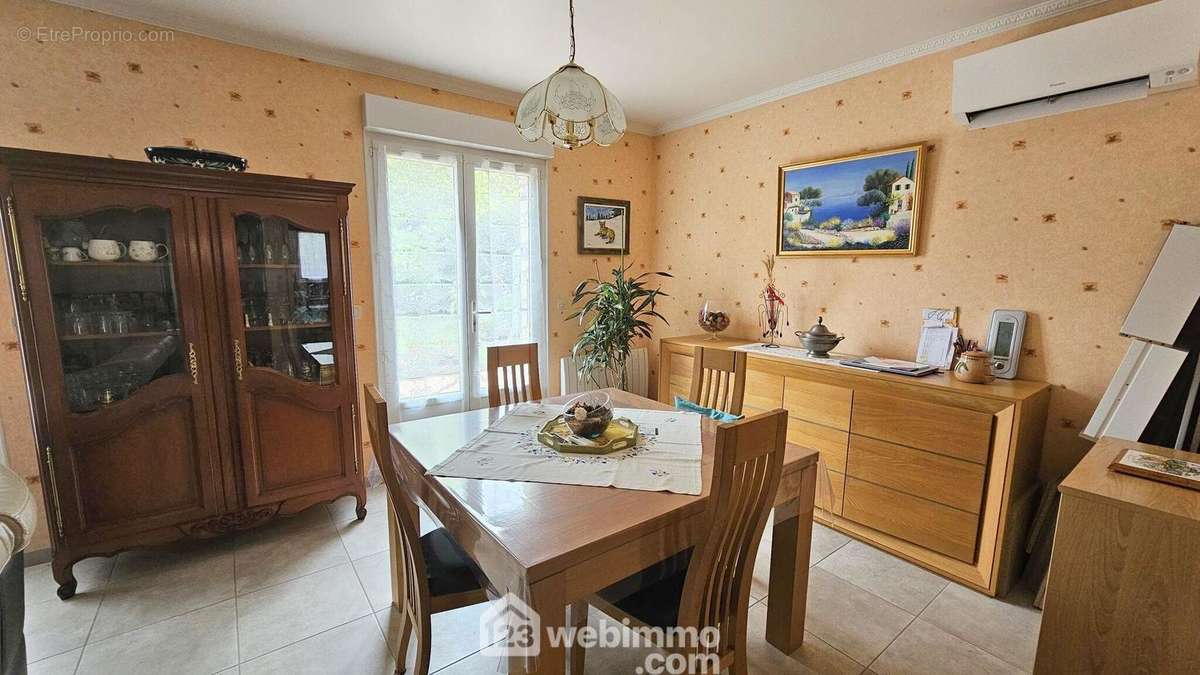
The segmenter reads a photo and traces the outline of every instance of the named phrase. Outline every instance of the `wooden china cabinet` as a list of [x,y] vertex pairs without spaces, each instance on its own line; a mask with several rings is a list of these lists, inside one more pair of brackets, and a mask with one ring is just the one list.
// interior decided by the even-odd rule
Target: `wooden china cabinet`
[[257,525],[345,495],[356,496],[358,518],[365,517],[365,487],[360,459],[345,215],[350,184],[219,171],[0,148],[0,197],[4,203],[4,233],[27,370],[58,595],[66,600],[76,589],[72,566],[82,558],[181,539],[211,537]]

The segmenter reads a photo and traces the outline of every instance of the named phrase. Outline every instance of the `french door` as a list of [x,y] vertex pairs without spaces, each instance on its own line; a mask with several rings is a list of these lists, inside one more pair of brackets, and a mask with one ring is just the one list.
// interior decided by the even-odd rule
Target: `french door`
[[486,406],[486,348],[495,345],[536,342],[545,368],[546,309],[543,199],[544,161],[399,139],[378,140],[372,143],[375,205],[374,248],[380,383],[397,417],[408,419]]

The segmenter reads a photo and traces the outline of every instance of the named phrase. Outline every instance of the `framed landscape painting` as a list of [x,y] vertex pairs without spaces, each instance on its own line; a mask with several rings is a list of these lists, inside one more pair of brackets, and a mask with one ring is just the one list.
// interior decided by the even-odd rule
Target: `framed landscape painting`
[[779,211],[777,253],[782,256],[821,255],[915,255],[920,212],[925,145],[909,146],[821,161],[781,166],[779,172]]
[[629,254],[629,241],[630,201],[579,196],[577,204],[578,236],[578,253],[583,254]]

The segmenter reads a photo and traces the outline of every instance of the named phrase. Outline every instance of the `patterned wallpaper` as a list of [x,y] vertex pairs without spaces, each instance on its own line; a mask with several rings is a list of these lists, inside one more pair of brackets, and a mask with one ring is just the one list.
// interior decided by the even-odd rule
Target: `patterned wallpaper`
[[696,311],[705,292],[738,303],[728,335],[756,335],[757,298],[765,281],[761,258],[775,250],[778,166],[921,142],[930,144],[917,256],[804,257],[780,259],[775,273],[789,305],[791,323],[783,343],[797,345],[793,330],[806,330],[822,314],[829,328],[847,336],[838,350],[914,359],[923,307],[959,307],[965,336],[983,341],[992,309],[1015,308],[1030,312],[1019,376],[1054,384],[1043,464],[1044,478],[1069,468],[1090,445],[1078,438],[1128,345],[1118,329],[1172,221],[1200,222],[1194,179],[1200,169],[1200,89],[1194,88],[1123,104],[976,131],[957,125],[949,111],[953,59],[1016,39],[1139,4],[1122,0],[1105,4],[678,131],[656,138],[659,246],[654,259],[679,276],[669,286],[681,301],[666,308],[672,334],[697,333]]
[[[149,28],[142,24],[39,0],[0,0],[4,28],[0,33],[0,145],[144,161],[144,145],[193,145],[247,156],[251,171],[352,182],[359,186],[351,195],[349,215],[354,302],[361,310],[355,327],[360,381],[375,382],[374,327],[362,131],[362,94],[371,93],[503,119],[512,119],[513,109],[509,106],[176,32],[171,41],[102,43],[88,39],[27,41],[21,27],[120,31]],[[545,378],[553,393],[558,387],[558,357],[568,353],[578,328],[561,320],[569,311],[569,294],[579,279],[611,266],[609,260],[576,254],[576,195],[630,199],[633,262],[644,265],[653,249],[651,220],[654,210],[653,139],[630,133],[617,146],[558,153],[549,170],[550,371]],[[38,474],[6,272],[0,269],[0,413],[13,467],[34,482]],[[45,527],[31,548],[45,547]]]
[[[763,283],[760,257],[774,250],[778,166],[924,141],[931,145],[926,171],[923,221],[916,257],[801,258],[782,260],[775,273],[791,309],[786,344],[823,314],[831,328],[848,336],[842,350],[909,358],[915,354],[921,306],[958,306],[967,337],[982,338],[992,309],[1005,306],[1031,312],[1020,376],[1054,383],[1043,473],[1049,477],[1070,466],[1088,446],[1077,438],[1128,344],[1117,329],[1172,221],[1200,222],[1200,208],[1192,194],[1200,162],[1200,125],[1183,121],[1200,119],[1200,88],[983,131],[967,131],[952,120],[948,109],[954,57],[1144,2],[1115,0],[1102,5],[655,138],[629,134],[619,146],[559,153],[551,163],[549,179],[551,392],[557,389],[557,358],[568,351],[576,330],[564,322],[570,291],[581,277],[609,270],[616,260],[575,254],[575,199],[578,194],[631,200],[633,262],[638,269],[667,269],[678,276],[664,284],[673,297],[662,307],[671,325],[657,327],[658,335],[697,334],[695,311],[706,292],[738,302],[729,334],[755,335],[756,295]],[[8,29],[0,32],[0,145],[140,160],[146,144],[193,144],[247,155],[253,171],[363,183],[361,95],[368,92],[503,119],[512,118],[509,106],[179,33],[167,43],[28,42]],[[0,413],[16,469],[36,481],[37,472],[5,273],[0,273]],[[375,380],[374,335],[365,197],[360,187],[351,195],[352,258],[360,379]],[[141,24],[38,0],[0,0],[6,26],[139,30]]]

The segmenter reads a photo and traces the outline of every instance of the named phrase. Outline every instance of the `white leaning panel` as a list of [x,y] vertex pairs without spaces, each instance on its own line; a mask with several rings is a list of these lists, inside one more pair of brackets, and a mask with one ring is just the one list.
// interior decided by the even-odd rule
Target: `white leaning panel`
[[1135,301],[1120,331],[1123,335],[1168,345],[1174,344],[1200,296],[1200,226],[1180,224],[1174,227],[1166,240]]
[[1093,441],[1105,436],[1134,441],[1138,440],[1186,358],[1188,352],[1134,339],[1090,421],[1081,435]]

